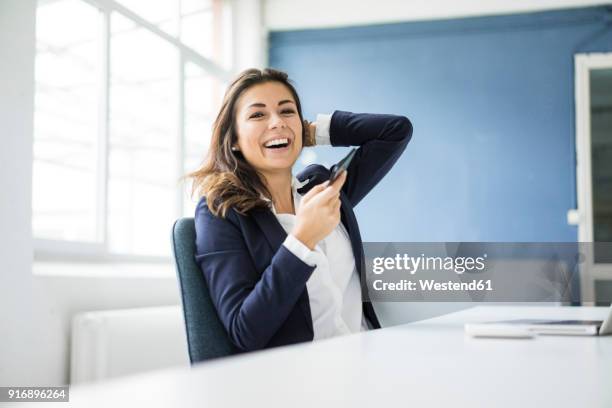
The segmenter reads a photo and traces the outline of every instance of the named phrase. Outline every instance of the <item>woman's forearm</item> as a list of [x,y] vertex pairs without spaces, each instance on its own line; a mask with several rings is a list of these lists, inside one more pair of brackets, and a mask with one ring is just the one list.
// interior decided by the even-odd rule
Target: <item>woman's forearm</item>
[[412,134],[412,124],[406,117],[397,115],[385,114],[355,113],[343,111],[335,111],[330,124],[330,139],[332,146],[363,146],[369,142],[380,141],[389,142],[398,146],[405,147],[411,138]]

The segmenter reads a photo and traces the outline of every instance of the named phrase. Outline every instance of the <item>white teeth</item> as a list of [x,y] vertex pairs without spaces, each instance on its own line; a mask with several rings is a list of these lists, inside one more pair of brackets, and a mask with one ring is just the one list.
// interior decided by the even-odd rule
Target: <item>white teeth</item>
[[269,141],[265,144],[265,147],[268,147],[283,144],[288,144],[288,139],[286,138],[279,138],[281,139],[276,139]]

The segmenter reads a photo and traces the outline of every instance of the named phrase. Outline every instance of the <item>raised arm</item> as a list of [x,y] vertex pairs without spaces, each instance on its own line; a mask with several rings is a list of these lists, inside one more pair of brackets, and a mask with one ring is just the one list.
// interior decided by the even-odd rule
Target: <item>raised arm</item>
[[353,207],[359,203],[391,169],[406,147],[412,136],[412,124],[405,116],[382,114],[354,113],[336,110],[330,118],[320,114],[316,124],[316,144],[324,144],[328,139],[332,146],[360,146],[348,169],[348,176],[343,188]]

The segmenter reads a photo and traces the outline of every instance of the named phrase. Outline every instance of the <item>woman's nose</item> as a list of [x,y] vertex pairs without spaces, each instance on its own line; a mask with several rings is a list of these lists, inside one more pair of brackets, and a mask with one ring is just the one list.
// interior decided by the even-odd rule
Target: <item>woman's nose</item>
[[284,119],[281,115],[277,114],[272,114],[270,118],[270,124],[269,122],[270,129],[279,128],[284,128],[286,125]]

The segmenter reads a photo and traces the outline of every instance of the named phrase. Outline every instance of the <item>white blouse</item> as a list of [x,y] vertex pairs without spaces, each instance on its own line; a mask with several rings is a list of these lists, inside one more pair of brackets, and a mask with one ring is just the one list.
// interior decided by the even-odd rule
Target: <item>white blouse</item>
[[[306,284],[309,297],[315,340],[368,330],[368,324],[363,314],[360,283],[348,233],[341,222],[329,235],[318,243],[312,251],[290,233],[295,223],[296,216],[292,214],[277,214],[272,204],[272,211],[288,235],[283,244],[286,248],[303,261],[308,264],[316,267]],[[316,144],[330,144],[329,129],[331,115],[318,115],[316,125]],[[295,209],[299,208],[301,197],[297,191],[303,184],[293,177],[292,184],[292,191]]]

